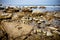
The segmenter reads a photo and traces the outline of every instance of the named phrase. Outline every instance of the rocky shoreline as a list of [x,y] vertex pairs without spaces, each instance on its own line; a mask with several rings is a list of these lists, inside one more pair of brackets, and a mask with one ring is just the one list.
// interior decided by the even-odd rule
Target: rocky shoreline
[[[32,6],[34,7],[26,7],[19,8],[15,7],[17,8],[12,7],[8,7],[3,10],[0,11],[0,39],[3,40],[60,40],[60,12],[53,11],[49,11],[39,10],[36,9],[37,7]],[[46,7],[42,6],[44,7],[38,7],[43,9],[47,8]],[[37,10],[32,10],[32,8],[33,8]]]

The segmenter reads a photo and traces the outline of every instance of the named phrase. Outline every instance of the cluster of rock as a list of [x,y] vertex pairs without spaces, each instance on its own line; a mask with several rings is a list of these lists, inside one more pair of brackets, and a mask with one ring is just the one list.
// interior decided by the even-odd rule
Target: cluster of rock
[[[53,40],[55,37],[56,39],[54,40],[59,40],[60,34],[60,12],[51,11],[37,10],[32,10],[32,8],[37,8],[35,7],[29,7],[17,8],[9,7],[7,8],[6,8],[2,11],[0,11],[0,23],[1,27],[0,25],[1,30],[0,34],[2,34],[0,36],[1,40],[5,40],[2,38],[4,38],[4,35],[8,35],[7,39],[6,40],[30,40],[28,39],[32,40],[44,40],[46,36],[46,38],[48,39],[45,40],[49,40],[53,39],[52,38],[49,37],[54,37]],[[57,39],[56,37],[58,34],[58,38]],[[39,7],[42,8],[46,8],[44,7]],[[47,37],[51,38],[50,39],[47,38]],[[35,35],[35,39],[34,38]],[[4,33],[5,32],[7,33]],[[6,37],[5,36],[5,38],[6,38]]]

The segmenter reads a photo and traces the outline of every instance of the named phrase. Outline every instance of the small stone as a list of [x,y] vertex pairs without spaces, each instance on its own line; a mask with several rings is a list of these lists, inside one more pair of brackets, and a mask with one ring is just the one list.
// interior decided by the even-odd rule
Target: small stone
[[41,29],[37,29],[37,33],[41,32]]
[[52,36],[52,33],[49,31],[48,30],[46,35],[48,36]]

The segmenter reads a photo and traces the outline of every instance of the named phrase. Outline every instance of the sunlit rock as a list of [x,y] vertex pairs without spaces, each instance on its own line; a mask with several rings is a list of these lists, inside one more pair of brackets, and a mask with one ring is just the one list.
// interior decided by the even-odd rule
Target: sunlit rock
[[46,36],[47,35],[48,36],[52,36],[52,33],[48,31],[47,32]]
[[15,38],[21,36],[23,36],[29,33],[30,33],[30,32],[33,28],[33,26],[25,24],[24,24],[17,22],[2,22],[3,26],[5,30],[9,35],[11,37]]
[[12,18],[10,17],[12,17],[12,13],[1,13],[0,15],[0,19]]
[[60,18],[60,12],[57,12],[54,16],[58,18]]

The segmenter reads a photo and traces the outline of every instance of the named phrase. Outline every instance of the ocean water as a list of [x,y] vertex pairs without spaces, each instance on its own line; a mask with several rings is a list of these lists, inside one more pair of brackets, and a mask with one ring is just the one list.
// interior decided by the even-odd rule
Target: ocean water
[[45,6],[46,8],[45,9],[39,8],[34,9],[34,8],[31,10],[36,10],[47,11],[60,11],[60,6]]

